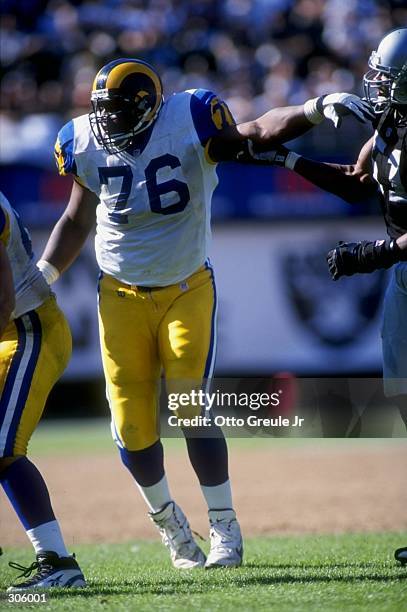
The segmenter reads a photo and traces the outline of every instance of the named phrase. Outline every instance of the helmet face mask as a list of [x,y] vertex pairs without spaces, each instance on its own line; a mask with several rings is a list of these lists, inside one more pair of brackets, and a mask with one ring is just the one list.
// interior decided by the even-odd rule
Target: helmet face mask
[[364,75],[364,87],[365,95],[373,107],[376,112],[381,112],[389,105],[395,106],[407,104],[407,65],[401,70],[393,70],[388,68],[375,66],[369,61],[370,70]]
[[368,62],[369,70],[363,77],[365,95],[371,104],[375,112],[380,113],[389,107],[396,107],[402,115],[406,113],[407,103],[407,28],[400,28],[389,33],[383,38],[378,47],[377,51],[373,51]]
[[96,96],[92,101],[93,112],[90,116],[90,120],[92,128],[99,143],[103,145],[109,152],[119,152],[128,148],[136,135],[148,127],[148,125],[141,125],[146,114],[150,109],[138,109],[137,105],[119,96],[112,95],[107,99],[101,99]]
[[90,125],[97,140],[110,154],[125,151],[130,146],[138,134],[147,129],[156,119],[163,103],[162,86],[159,76],[151,66],[139,60],[124,59],[111,62],[102,68],[96,76],[92,89],[91,100],[93,111],[89,115]]

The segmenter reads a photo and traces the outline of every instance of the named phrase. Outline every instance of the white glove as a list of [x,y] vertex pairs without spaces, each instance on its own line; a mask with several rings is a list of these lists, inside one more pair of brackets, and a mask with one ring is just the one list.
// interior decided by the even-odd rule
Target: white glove
[[336,128],[339,128],[343,117],[351,114],[360,122],[365,123],[373,120],[375,116],[374,112],[368,101],[363,99],[356,95],[345,93],[332,93],[332,94],[309,100],[304,105],[304,113],[308,120],[315,124],[320,123],[325,117],[331,120]]
[[236,156],[237,161],[244,163],[248,163],[257,165],[280,166],[293,170],[296,162],[301,156],[296,153],[289,150],[283,145],[278,145],[273,149],[267,151],[257,152],[254,149],[253,140],[249,139],[243,143],[243,148]]
[[342,116],[345,116],[351,114],[362,123],[366,123],[373,120],[375,118],[375,114],[368,101],[363,99],[356,95],[344,93],[333,93],[324,97],[322,101],[323,112],[324,116],[333,121],[336,128],[340,126]]

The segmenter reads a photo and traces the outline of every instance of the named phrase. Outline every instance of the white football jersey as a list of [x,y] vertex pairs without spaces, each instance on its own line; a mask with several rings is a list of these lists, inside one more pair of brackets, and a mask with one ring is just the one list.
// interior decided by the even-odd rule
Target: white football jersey
[[158,118],[151,128],[141,134],[134,151],[110,154],[97,142],[90,125],[88,114],[75,118],[60,131],[56,145],[56,155],[60,174],[73,173],[81,184],[99,196],[100,202],[97,208],[96,257],[101,270],[128,284],[148,286],[167,286],[181,281],[196,271],[207,260],[210,237],[210,210],[212,194],[217,184],[216,165],[206,158],[205,146],[211,136],[225,125],[233,123],[229,110],[213,93],[205,90],[190,90],[171,96],[164,104]]
[[4,194],[0,191],[0,239],[6,248],[10,263],[13,276],[15,295],[15,308],[10,319],[15,319],[23,314],[40,306],[51,294],[50,290],[41,273],[34,262],[30,236],[23,224],[18,214],[11,206]]

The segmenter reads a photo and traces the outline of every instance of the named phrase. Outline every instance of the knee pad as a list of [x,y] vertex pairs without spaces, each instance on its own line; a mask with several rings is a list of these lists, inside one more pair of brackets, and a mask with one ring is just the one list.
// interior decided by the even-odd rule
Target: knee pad
[[164,471],[163,448],[160,439],[147,448],[132,451],[124,448],[119,449],[122,462],[127,468],[133,476],[138,484],[142,486],[152,486],[161,480],[164,475]]

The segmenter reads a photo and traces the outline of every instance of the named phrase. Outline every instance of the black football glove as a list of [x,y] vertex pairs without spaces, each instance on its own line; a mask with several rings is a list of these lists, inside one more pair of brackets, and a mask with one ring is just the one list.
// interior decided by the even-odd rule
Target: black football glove
[[346,243],[341,241],[336,248],[328,252],[327,259],[329,270],[334,281],[345,275],[350,276],[356,273],[369,273],[379,269],[386,269],[398,262],[407,260],[407,250],[399,248],[395,240],[378,240],[374,242],[367,241]]

